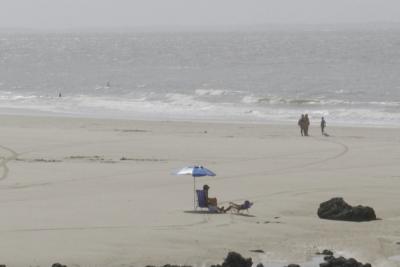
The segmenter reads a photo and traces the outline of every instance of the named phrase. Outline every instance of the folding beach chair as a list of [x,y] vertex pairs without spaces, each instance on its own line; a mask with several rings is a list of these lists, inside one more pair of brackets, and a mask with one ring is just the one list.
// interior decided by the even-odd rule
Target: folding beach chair
[[196,190],[197,198],[197,204],[196,209],[197,207],[200,208],[207,208],[208,210],[208,206],[206,202],[206,198],[204,190]]
[[253,205],[253,203],[247,200],[242,204],[236,204],[232,202],[230,202],[230,206],[233,208],[231,209],[236,211],[236,213],[240,213],[240,211],[246,210],[247,212],[248,213],[249,213],[248,209]]

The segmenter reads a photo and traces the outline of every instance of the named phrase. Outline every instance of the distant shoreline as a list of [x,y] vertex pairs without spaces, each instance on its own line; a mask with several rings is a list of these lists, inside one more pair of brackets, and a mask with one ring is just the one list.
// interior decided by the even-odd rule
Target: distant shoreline
[[163,25],[159,25],[127,27],[122,26],[110,27],[64,27],[54,28],[50,27],[46,28],[30,27],[0,27],[0,33],[68,33],[135,33],[151,32],[155,33],[160,32],[169,32],[173,33],[178,32],[239,32],[243,31],[247,32],[251,32],[283,30],[369,30],[400,30],[400,22],[370,21],[372,22],[356,23],[310,23],[287,23],[289,24],[281,23],[255,24],[241,25],[232,24],[208,26],[206,25],[171,25],[167,26]]
[[[17,118],[24,118],[28,117],[40,119],[42,118],[57,119],[87,120],[110,121],[122,122],[121,121],[137,122],[162,123],[168,122],[172,123],[211,124],[242,125],[287,126],[293,126],[294,129],[298,129],[297,121],[283,121],[275,120],[277,121],[259,120],[255,121],[227,120],[199,119],[167,118],[156,118],[148,117],[150,118],[128,117],[104,117],[92,115],[60,114],[62,113],[49,113],[37,111],[33,112],[33,113],[28,110],[17,112],[5,112],[0,109],[0,117]],[[384,125],[362,124],[338,123],[328,121],[329,124],[325,130],[328,134],[333,127],[345,128],[388,129],[399,129],[400,125]],[[319,129],[317,133],[314,129],[319,128],[320,121],[315,119],[311,121],[311,127],[314,128],[312,135],[320,135]]]

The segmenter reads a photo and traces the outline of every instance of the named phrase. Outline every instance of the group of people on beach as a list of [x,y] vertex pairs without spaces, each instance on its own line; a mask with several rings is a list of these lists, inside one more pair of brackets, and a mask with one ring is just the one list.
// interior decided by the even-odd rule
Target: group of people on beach
[[[300,128],[301,137],[302,136],[309,136],[309,131],[310,121],[308,115],[309,114],[302,114],[299,120],[298,121],[298,125]],[[325,131],[326,123],[324,117],[321,117],[321,121],[320,125],[321,129],[321,133],[322,135],[326,135]]]
[[[213,197],[209,197],[209,190],[210,188],[206,183],[203,187],[205,201],[206,205],[210,212],[222,213],[226,213],[228,211],[232,209],[238,212],[241,210],[247,210],[254,204],[247,200],[241,204],[237,204],[232,202],[231,201],[226,209],[224,206],[218,206],[217,198]],[[302,114],[298,121],[298,125],[300,129],[301,136],[309,136],[309,132],[310,120],[308,114]],[[325,132],[326,122],[324,118],[325,117],[321,117],[321,121],[320,126],[322,135],[329,136]]]
[[300,129],[301,136],[309,136],[308,131],[310,123],[310,121],[308,115],[309,114],[302,114],[298,122]]

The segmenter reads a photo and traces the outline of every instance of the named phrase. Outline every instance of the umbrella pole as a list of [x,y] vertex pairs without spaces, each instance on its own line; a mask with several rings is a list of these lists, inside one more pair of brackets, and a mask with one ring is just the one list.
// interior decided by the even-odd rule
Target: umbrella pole
[[194,186],[193,185],[194,192],[194,210],[196,210],[196,189],[195,180],[195,176],[193,176],[193,180],[194,184],[193,182]]

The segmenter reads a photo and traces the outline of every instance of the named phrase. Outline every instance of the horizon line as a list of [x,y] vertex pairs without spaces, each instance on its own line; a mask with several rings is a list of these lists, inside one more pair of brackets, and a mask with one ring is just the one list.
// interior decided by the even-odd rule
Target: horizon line
[[285,28],[289,29],[294,28],[311,27],[309,28],[322,27],[328,27],[332,28],[339,27],[356,27],[371,26],[379,28],[391,27],[395,26],[400,28],[400,22],[390,21],[371,21],[369,22],[345,22],[323,23],[270,23],[248,24],[227,24],[205,25],[183,25],[179,24],[173,25],[139,25],[131,26],[133,25],[126,26],[122,25],[118,26],[83,26],[61,27],[24,27],[20,26],[14,27],[0,27],[0,32],[11,31],[45,32],[62,31],[62,32],[77,31],[136,31],[140,30],[145,31],[171,31],[194,30],[210,30],[214,31],[229,30],[260,30],[264,29]]

